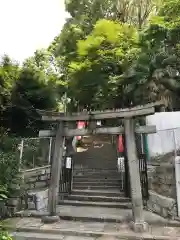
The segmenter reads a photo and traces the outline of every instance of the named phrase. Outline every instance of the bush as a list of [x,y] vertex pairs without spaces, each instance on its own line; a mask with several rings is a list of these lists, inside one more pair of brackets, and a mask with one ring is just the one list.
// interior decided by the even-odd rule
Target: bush
[[0,231],[0,240],[13,240],[13,239],[9,234],[8,232],[4,231]]
[[8,153],[0,152],[0,185],[5,187],[8,190],[6,191],[10,191],[13,184],[14,184],[17,182],[17,178],[19,170],[19,163],[18,165],[19,160],[17,160],[16,155],[15,157],[13,153]]
[[8,197],[8,192],[6,187],[5,186],[1,186],[0,184],[0,201],[3,201],[7,199]]

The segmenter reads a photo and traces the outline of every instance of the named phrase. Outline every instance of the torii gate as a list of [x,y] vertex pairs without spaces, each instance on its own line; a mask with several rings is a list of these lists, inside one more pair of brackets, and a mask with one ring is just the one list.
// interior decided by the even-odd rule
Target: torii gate
[[[50,222],[54,222],[59,220],[59,218],[56,211],[57,197],[59,189],[59,179],[60,173],[62,166],[63,150],[63,146],[65,138],[77,136],[84,136],[98,134],[102,134],[119,135],[124,133],[126,141],[128,162],[129,166],[130,183],[131,187],[131,196],[133,216],[133,229],[136,231],[145,231],[147,228],[147,223],[144,222],[143,209],[143,202],[142,198],[140,178],[137,155],[135,139],[135,133],[141,133],[148,134],[156,132],[156,126],[143,126],[135,127],[134,120],[136,118],[154,114],[156,111],[156,107],[160,107],[164,104],[161,102],[157,102],[151,104],[113,111],[107,110],[109,111],[83,112],[70,114],[47,112],[39,111],[42,115],[42,120],[51,122],[55,121],[58,122],[58,127],[57,131],[52,130],[44,130],[39,132],[39,137],[55,137],[55,146],[53,154],[53,158],[51,172],[51,177],[49,189],[49,216],[44,217],[43,221]],[[97,120],[103,120],[105,119],[123,119],[124,127],[116,126],[118,127],[109,127],[99,128],[95,125]],[[89,121],[88,129],[73,129],[74,122],[81,121]]]

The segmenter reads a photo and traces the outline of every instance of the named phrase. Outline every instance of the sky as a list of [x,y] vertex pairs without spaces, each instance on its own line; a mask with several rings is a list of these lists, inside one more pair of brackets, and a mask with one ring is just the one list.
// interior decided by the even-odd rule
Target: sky
[[52,41],[60,32],[67,16],[68,16],[64,8],[64,0],[0,0],[0,56],[4,54],[8,54],[12,58],[17,61],[22,62],[26,58],[33,55],[36,49],[48,47]]

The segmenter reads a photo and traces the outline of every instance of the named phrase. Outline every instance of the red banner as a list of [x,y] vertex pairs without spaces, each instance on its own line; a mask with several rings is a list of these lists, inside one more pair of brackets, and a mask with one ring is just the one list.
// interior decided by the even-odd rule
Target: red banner
[[120,153],[124,152],[123,138],[122,135],[119,135],[118,148],[119,152],[122,152]]
[[[77,124],[77,128],[80,129],[86,128],[85,127],[85,121],[79,121]],[[77,140],[81,140],[83,138],[81,136],[77,136]]]

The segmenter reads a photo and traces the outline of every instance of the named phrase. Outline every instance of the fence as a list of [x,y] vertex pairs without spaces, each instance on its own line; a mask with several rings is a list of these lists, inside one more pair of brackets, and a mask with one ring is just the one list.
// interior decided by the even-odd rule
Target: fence
[[41,167],[45,165],[49,165],[51,160],[53,144],[52,138],[24,138],[22,139],[18,138],[4,137],[2,142],[0,144],[0,153],[2,156],[6,156],[6,158],[8,158],[8,156],[18,159],[16,161],[19,166],[20,164],[20,169],[22,170],[33,169],[31,168]]
[[147,137],[148,149],[149,160],[152,159],[156,158],[158,157],[162,159],[160,160],[166,162],[170,162],[174,161],[174,157],[178,155],[180,152],[180,128],[171,128],[173,129],[159,130],[158,129],[157,133],[148,135]]
[[25,138],[21,140],[18,146],[19,156],[21,169],[23,170],[28,169],[39,167],[50,164],[52,153],[52,138]]

